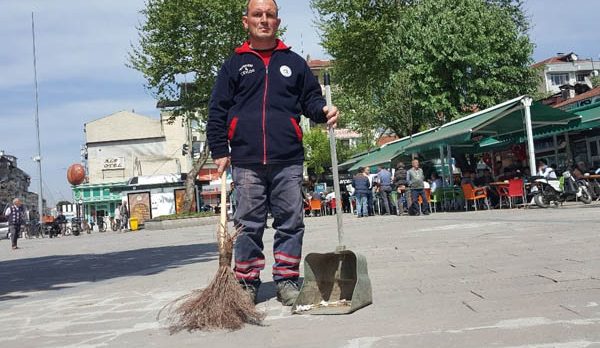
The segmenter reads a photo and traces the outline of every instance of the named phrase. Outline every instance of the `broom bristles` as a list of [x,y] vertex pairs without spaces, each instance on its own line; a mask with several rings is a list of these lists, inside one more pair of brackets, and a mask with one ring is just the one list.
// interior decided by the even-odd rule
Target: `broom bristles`
[[[237,233],[233,235],[227,234],[227,241],[225,250],[220,250],[221,254],[225,251],[229,257],[228,264],[221,262],[216,275],[208,286],[202,290],[196,290],[189,294],[179,298],[163,308],[168,311],[169,330],[171,334],[184,330],[191,331],[199,330],[208,331],[223,329],[232,331],[240,329],[246,324],[260,325],[266,314],[257,310],[252,298],[245,291],[235,277],[234,273],[230,266],[233,241]],[[239,234],[240,228],[235,228]]]

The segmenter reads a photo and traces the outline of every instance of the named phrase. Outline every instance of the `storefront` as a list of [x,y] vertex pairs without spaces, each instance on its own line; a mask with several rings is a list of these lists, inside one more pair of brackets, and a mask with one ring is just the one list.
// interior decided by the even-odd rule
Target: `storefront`
[[74,202],[78,204],[83,217],[89,220],[90,216],[94,218],[95,222],[100,217],[108,216],[112,217],[117,206],[122,200],[120,191],[127,187],[127,182],[116,182],[118,183],[100,184],[84,184],[72,187]]

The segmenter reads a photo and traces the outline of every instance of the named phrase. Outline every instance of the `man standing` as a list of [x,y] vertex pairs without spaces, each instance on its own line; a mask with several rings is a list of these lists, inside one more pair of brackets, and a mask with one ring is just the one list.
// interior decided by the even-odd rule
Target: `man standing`
[[352,182],[352,186],[355,190],[354,193],[356,200],[356,204],[357,216],[358,218],[370,216],[369,215],[367,206],[368,202],[368,193],[371,192],[371,186],[368,178],[367,169],[360,167],[357,175],[353,177]]
[[386,215],[390,215],[391,211],[390,206],[390,194],[392,190],[391,183],[392,185],[392,177],[390,172],[383,166],[378,167],[379,170],[377,174],[380,187],[380,194],[382,198],[384,210],[383,213]]
[[123,202],[120,206],[120,218],[121,216],[122,226],[119,228],[127,230],[128,229],[128,225],[129,213],[128,207],[126,202]]
[[237,205],[233,223],[244,226],[234,245],[235,261],[234,273],[241,284],[255,301],[260,283],[260,272],[265,266],[262,238],[266,222],[268,204],[274,218],[273,227],[276,231],[273,248],[275,261],[272,272],[277,289],[277,298],[285,305],[292,305],[299,293],[298,286],[299,268],[304,230],[301,189],[304,157],[302,142],[302,131],[299,124],[301,114],[316,122],[335,126],[338,114],[337,108],[333,107],[329,110],[322,95],[321,87],[304,60],[276,37],[280,22],[277,5],[274,0],[250,0],[242,20],[244,27],[248,32],[249,38],[222,66],[211,96],[207,129],[207,138],[212,156],[220,174],[226,170],[230,162],[233,166],[233,178],[237,192]]
[[20,233],[21,227],[24,221],[25,216],[21,201],[17,198],[15,198],[12,205],[7,208],[4,214],[8,219],[9,225],[9,232],[11,236],[11,242],[13,251],[14,250],[18,249],[17,245],[17,241]]
[[407,181],[411,191],[411,196],[412,204],[411,209],[415,212],[419,212],[418,201],[418,197],[421,196],[422,200],[422,215],[429,215],[429,206],[424,190],[424,184],[425,178],[422,170],[419,166],[419,161],[416,159],[412,159],[412,168],[407,171]]
[[407,182],[407,171],[403,162],[399,162],[396,167],[394,178],[394,185],[398,194],[397,203],[397,213],[399,216],[404,214],[404,205],[406,201],[405,195]]

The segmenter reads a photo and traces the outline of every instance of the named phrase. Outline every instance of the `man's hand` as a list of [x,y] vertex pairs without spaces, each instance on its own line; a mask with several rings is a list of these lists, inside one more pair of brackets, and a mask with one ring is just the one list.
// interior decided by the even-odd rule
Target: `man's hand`
[[336,128],[337,124],[337,120],[339,115],[339,112],[336,106],[332,106],[331,110],[329,110],[327,106],[323,106],[323,111],[325,114],[327,119],[327,123],[328,127],[331,127]]
[[227,169],[230,163],[230,157],[220,157],[222,158],[214,159],[214,163],[217,165],[219,176]]

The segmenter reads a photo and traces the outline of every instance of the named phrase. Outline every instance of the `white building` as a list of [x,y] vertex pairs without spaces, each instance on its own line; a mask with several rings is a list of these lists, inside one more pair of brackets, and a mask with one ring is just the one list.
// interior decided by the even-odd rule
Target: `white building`
[[[184,144],[189,144],[194,136],[200,138],[198,134],[192,134],[188,125],[181,116],[171,121],[171,113],[162,112],[160,118],[153,118],[126,111],[121,111],[84,124],[86,143],[85,149],[87,161],[86,165],[87,179],[84,184],[73,187],[74,201],[83,204],[85,216],[94,216],[98,217],[111,216],[118,204],[125,200],[120,193],[129,189],[128,182],[130,178],[166,175],[175,175],[181,178],[181,174],[189,172],[192,168],[191,147],[187,147],[187,154],[183,153]],[[152,211],[152,207],[148,206],[148,211]]]
[[542,81],[538,88],[540,92],[549,93],[557,93],[561,92],[560,87],[566,85],[586,84],[590,88],[592,88],[590,77],[598,75],[598,69],[600,69],[600,61],[596,61],[580,57],[574,53],[563,54],[559,53],[557,56],[549,58],[534,64],[533,68],[539,68],[542,79]]

